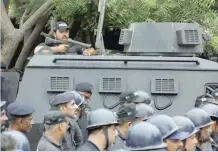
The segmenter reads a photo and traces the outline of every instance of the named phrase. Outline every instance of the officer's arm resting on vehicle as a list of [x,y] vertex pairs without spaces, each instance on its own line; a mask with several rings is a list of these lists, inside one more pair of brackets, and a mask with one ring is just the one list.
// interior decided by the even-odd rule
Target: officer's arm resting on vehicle
[[[59,53],[57,52],[63,53],[67,51],[68,47],[67,45],[63,44],[61,44],[61,45],[53,47],[49,47],[51,48],[53,52],[51,53]],[[34,50],[34,54],[38,53],[38,51],[42,48],[46,46],[47,45],[41,45],[37,46]]]

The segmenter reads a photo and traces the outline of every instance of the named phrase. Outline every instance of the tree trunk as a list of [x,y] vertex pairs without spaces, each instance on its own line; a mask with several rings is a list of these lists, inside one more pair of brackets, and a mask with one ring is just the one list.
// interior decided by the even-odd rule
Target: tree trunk
[[16,63],[15,68],[16,69],[19,71],[22,71],[23,69],[24,64],[29,54],[32,50],[33,45],[35,41],[36,41],[40,34],[46,24],[48,20],[48,17],[43,17],[36,25],[32,33],[24,45],[24,46],[20,54]]
[[14,30],[13,34],[8,35],[4,35],[4,42],[1,54],[2,59],[3,63],[4,63],[8,66],[14,55],[14,52],[17,48],[22,38],[22,36],[18,33],[21,33],[17,31],[19,30]]
[[27,43],[28,38],[30,37],[32,32],[33,32],[33,28],[30,28],[32,29],[28,29],[25,33],[24,38],[24,44]]
[[23,38],[25,33],[28,29],[32,28],[40,17],[46,12],[50,9],[52,9],[53,4],[53,0],[47,0],[29,19],[22,25],[21,29],[15,29],[7,13],[3,4],[3,1],[0,2],[1,4],[1,27],[4,37],[4,42],[1,54],[2,61],[8,66],[12,59],[15,53],[16,49],[20,42]]

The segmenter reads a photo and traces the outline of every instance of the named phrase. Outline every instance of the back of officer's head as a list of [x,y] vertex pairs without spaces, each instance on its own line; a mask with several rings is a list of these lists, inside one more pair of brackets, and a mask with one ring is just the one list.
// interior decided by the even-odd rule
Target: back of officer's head
[[141,119],[138,114],[139,114],[139,112],[136,108],[136,105],[134,103],[130,103],[128,104],[124,104],[120,106],[118,110],[117,115],[119,122],[119,127],[122,129],[126,130],[131,126],[134,124],[141,122]]
[[[89,112],[87,116],[88,125],[87,127],[89,135],[89,138],[95,138],[95,140],[101,140],[105,141],[106,145],[109,146],[115,141],[117,134],[117,132],[116,127],[118,123],[116,114],[108,109],[101,108],[96,110]],[[106,136],[106,140],[105,138]]]
[[14,137],[8,134],[5,134],[4,131],[1,135],[1,151],[15,151],[16,149],[16,140],[13,138]]

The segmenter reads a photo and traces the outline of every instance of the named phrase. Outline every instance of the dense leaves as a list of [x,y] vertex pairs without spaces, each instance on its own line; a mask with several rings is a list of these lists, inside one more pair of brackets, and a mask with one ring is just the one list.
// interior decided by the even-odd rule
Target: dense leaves
[[[135,22],[180,22],[197,23],[201,25],[203,29],[209,31],[213,38],[212,44],[214,49],[218,50],[217,40],[218,32],[218,24],[216,12],[212,8],[216,8],[215,0],[107,0],[106,12],[105,17],[104,28],[110,29],[123,28],[127,28],[130,23]],[[81,20],[81,25],[84,30],[89,30],[93,31],[97,26],[97,22],[96,20],[99,0],[54,0],[56,8],[54,13],[58,15],[58,19],[64,20],[70,24],[75,20]],[[44,0],[20,0],[21,3],[22,1],[25,5],[16,10],[20,10],[27,7],[33,11],[39,7]]]

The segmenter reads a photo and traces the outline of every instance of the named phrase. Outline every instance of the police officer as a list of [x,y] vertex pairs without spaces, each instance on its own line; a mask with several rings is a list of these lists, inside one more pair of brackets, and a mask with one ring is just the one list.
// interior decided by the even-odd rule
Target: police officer
[[[73,45],[59,44],[54,43],[50,45],[41,44],[36,47],[34,51],[35,55],[36,53],[49,54],[53,53],[55,54],[59,53],[63,54],[68,52],[73,53],[87,55],[94,55],[96,54],[96,50],[92,49],[94,48],[83,50],[81,46],[75,45]],[[55,24],[53,28],[53,35],[56,40],[65,40],[65,41],[69,39],[69,27],[65,22],[61,21],[56,23]]]
[[45,131],[39,142],[37,146],[37,151],[59,151],[63,150],[62,145],[62,140],[64,137],[66,133],[66,131],[69,126],[68,127],[69,122],[68,122],[66,117],[62,112],[58,111],[50,111],[45,114],[44,119]]
[[16,141],[13,136],[9,135],[10,134],[1,133],[1,151],[16,151]]
[[90,104],[92,94],[94,90],[94,88],[92,84],[88,82],[81,82],[76,85],[75,90],[79,92],[81,96],[85,97],[84,98],[84,102],[80,105],[79,110],[81,111],[77,113],[81,114],[77,117],[79,117],[78,121],[77,121],[82,131],[83,137],[83,141],[86,141],[88,138],[88,133],[87,128],[86,130],[88,124],[87,119],[87,115],[91,110],[91,108],[89,104]]
[[33,107],[28,104],[18,103],[15,102],[8,105],[7,110],[9,116],[9,120],[10,124],[8,130],[14,130],[19,131],[23,133],[27,133],[31,130],[33,122],[33,118],[32,115],[35,110]]
[[188,136],[183,140],[183,148],[180,150],[185,151],[195,151],[197,143],[196,134],[196,133],[200,130],[196,128],[193,123],[189,118],[182,116],[174,116],[173,119],[175,123],[179,126],[179,130],[177,131],[184,132],[188,132]]
[[117,128],[118,134],[118,135],[115,142],[112,146],[110,146],[108,150],[111,151],[121,149],[123,149],[125,144],[126,135],[129,128],[134,124],[136,124],[142,121],[142,120],[146,116],[142,115],[146,113],[141,109],[137,109],[135,104],[131,103],[129,104],[125,104],[119,107],[117,114],[119,122],[119,124]]
[[212,129],[212,136],[211,134],[212,139],[210,139],[212,146],[213,150],[218,151],[218,125],[217,127],[218,121],[218,106],[213,104],[209,104],[209,103],[207,104],[202,106],[201,109],[208,113],[209,114],[211,118],[214,123],[211,125]]
[[29,151],[31,150],[30,147],[29,141],[25,135],[19,131],[13,130],[9,130],[11,131],[7,131],[3,132],[4,134],[12,136],[15,140],[16,142],[16,150],[25,151]]
[[67,92],[59,94],[56,96],[54,98],[51,103],[52,107],[51,111],[52,110],[58,110],[64,113],[67,118],[69,122],[70,127],[69,127],[65,136],[63,140],[63,150],[66,151],[72,151],[76,150],[79,146],[83,144],[82,132],[76,121],[76,119],[74,118],[79,105],[81,105],[84,100],[79,93],[78,93],[74,91],[67,91]]
[[197,135],[197,141],[198,141],[196,149],[198,151],[212,151],[212,147],[210,142],[209,144],[209,138],[211,135],[212,131],[211,127],[210,127],[213,123],[208,113],[203,110],[199,108],[193,108],[184,115],[191,120],[197,129],[201,129],[200,130],[196,135]]
[[85,142],[85,144],[80,147],[77,151],[104,151],[108,149],[115,141],[115,139],[117,135],[117,131],[116,127],[118,123],[115,113],[111,112],[110,110],[101,108],[102,109],[98,109],[89,113],[87,118],[88,120],[88,127],[87,127],[89,135],[88,139],[89,140]]
[[149,93],[140,90],[138,91],[128,91],[121,93],[120,98],[120,104],[123,105],[121,104],[132,103],[136,104],[140,103],[144,103],[148,105],[151,105],[153,102],[151,98],[148,94]]
[[0,122],[1,128],[1,132],[5,131],[5,130],[8,126],[7,127],[8,122],[7,124],[8,121],[8,118],[6,114],[5,105],[6,105],[6,101],[0,101],[1,115]]
[[141,118],[142,116],[142,120],[145,121],[152,117],[154,115],[154,111],[152,107],[144,103],[138,103],[140,104],[136,104],[136,108],[138,112],[139,111],[141,112],[139,114]]
[[167,147],[166,143],[163,142],[162,135],[158,128],[156,126],[146,122],[141,122],[137,124],[136,124],[129,129],[126,138],[126,143],[124,148],[131,151],[163,151]]
[[211,94],[216,101],[218,101],[218,88],[214,90]]
[[156,115],[147,120],[146,122],[150,123],[156,126],[160,131],[162,135],[162,137],[167,144],[167,150],[170,151],[176,151],[181,149],[183,145],[182,141],[180,140],[184,140],[188,135],[188,133],[186,132],[182,132],[178,131],[179,129],[179,128],[176,124],[172,118],[166,115]]
[[209,94],[205,94],[203,95],[202,95],[198,97],[197,98],[195,102],[195,107],[198,108],[204,105],[205,104],[209,103],[218,105],[218,102],[215,101],[214,97]]

